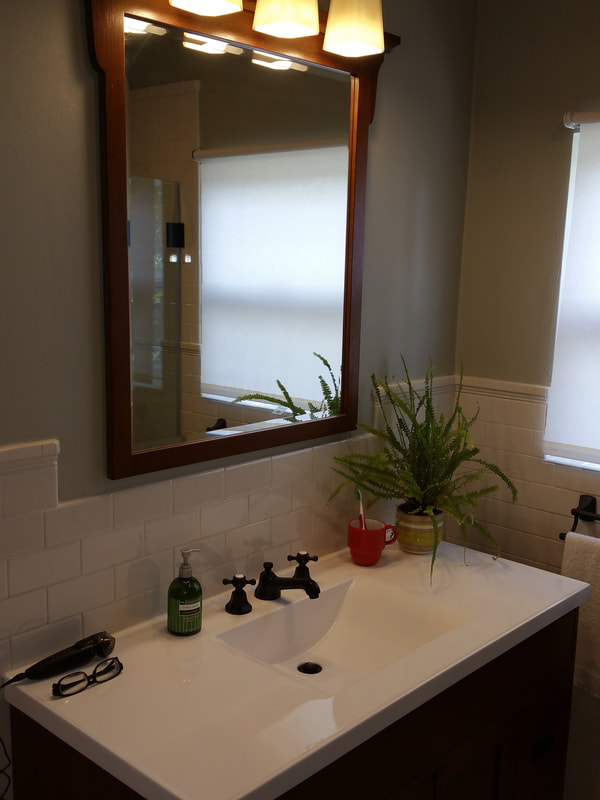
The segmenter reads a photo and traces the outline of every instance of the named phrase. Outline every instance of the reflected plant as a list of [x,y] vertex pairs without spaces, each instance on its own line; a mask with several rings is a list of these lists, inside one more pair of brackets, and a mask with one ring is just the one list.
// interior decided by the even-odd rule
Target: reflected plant
[[311,420],[322,418],[339,414],[341,406],[340,389],[340,379],[336,380],[329,362],[320,354],[312,352],[321,361],[328,371],[330,383],[320,374],[318,378],[323,398],[319,406],[308,401],[308,410],[297,405],[293,400],[288,390],[280,380],[275,380],[283,397],[276,396],[260,393],[251,393],[235,398],[234,403],[252,400],[273,403],[289,410],[291,415],[286,420],[290,422],[297,422],[308,414]]
[[327,360],[320,354],[313,352],[313,355],[320,359],[328,371],[331,384],[331,386],[321,374],[318,378],[323,396],[321,404],[317,407],[313,404],[309,402],[309,406],[310,418],[313,419],[336,415],[340,413],[341,408],[340,387],[340,382],[336,380],[331,367]]

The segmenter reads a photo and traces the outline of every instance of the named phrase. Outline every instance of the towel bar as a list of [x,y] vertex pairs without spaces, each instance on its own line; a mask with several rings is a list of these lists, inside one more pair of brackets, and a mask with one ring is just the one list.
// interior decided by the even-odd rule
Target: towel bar
[[[578,507],[570,510],[574,518],[573,524],[570,530],[574,532],[576,529],[579,519],[587,522],[600,520],[600,514],[596,513],[596,499],[594,496],[586,495],[580,495]],[[559,534],[559,538],[564,541],[566,537],[566,533]]]

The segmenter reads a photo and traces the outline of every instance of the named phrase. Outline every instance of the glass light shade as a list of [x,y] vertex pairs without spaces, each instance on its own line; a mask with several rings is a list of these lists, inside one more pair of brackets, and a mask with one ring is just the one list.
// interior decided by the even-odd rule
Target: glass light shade
[[283,59],[275,61],[267,61],[263,59],[252,58],[252,64],[258,65],[275,70],[281,71],[285,71],[291,69],[292,62],[288,60]]
[[244,10],[243,9],[243,0],[169,0],[169,4],[174,7],[202,16],[219,16]]
[[327,26],[324,39],[323,50],[347,57],[357,57],[376,54],[384,52],[384,37],[381,0],[331,0],[329,9]]
[[252,60],[253,64],[276,70],[295,70],[304,72],[308,69],[306,65],[292,60],[254,49]]
[[203,44],[199,42],[184,41],[182,44],[185,48],[208,54],[216,55],[217,54],[225,54],[227,45],[223,43],[217,46],[207,43]]
[[184,31],[184,37],[183,46],[189,49],[196,50],[200,52],[211,54],[223,54],[227,51],[228,45],[226,41],[206,37]]
[[125,16],[124,17],[124,33],[143,34],[164,35],[167,33],[166,29],[148,22]]
[[253,29],[259,32],[283,38],[295,38],[317,34],[319,30],[318,0],[257,0],[253,23]]
[[140,34],[147,33],[147,29],[151,25],[145,21],[132,18],[125,16],[124,19],[124,33],[131,33]]

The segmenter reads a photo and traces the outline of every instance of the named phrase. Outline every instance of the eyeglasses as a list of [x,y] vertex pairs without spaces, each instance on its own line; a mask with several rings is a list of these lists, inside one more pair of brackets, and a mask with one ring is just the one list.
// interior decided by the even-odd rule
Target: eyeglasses
[[53,684],[52,689],[52,695],[56,697],[64,697],[74,695],[85,690],[89,685],[97,683],[103,683],[111,680],[121,673],[123,669],[123,665],[117,657],[113,657],[99,662],[90,675],[82,671],[73,672],[62,677],[58,682]]

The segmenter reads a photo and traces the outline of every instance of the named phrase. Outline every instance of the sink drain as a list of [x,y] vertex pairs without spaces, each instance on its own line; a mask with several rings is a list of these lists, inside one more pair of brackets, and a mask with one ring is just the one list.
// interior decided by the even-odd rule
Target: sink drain
[[316,662],[307,661],[302,663],[297,667],[298,671],[304,674],[319,674],[322,670],[322,666]]

